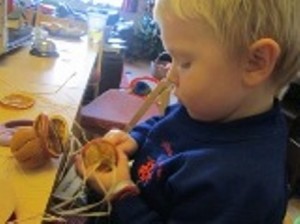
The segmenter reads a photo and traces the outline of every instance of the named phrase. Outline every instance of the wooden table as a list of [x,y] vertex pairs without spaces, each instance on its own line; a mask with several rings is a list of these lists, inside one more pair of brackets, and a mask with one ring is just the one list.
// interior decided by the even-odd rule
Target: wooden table
[[[44,58],[33,56],[29,54],[30,47],[25,47],[1,57],[0,62],[0,98],[8,94],[16,92],[24,92],[34,97],[36,101],[35,105],[31,108],[26,110],[18,110],[8,109],[0,106],[0,123],[15,119],[34,119],[39,113],[44,112],[50,114],[58,114],[63,115],[67,120],[70,127],[75,118],[89,78],[90,73],[95,62],[98,51],[98,46],[92,45],[84,39],[80,41],[73,41],[54,40],[60,57],[54,58]],[[3,223],[14,211],[21,223],[40,223],[51,192],[59,162],[57,160],[53,160],[41,168],[33,171],[26,171],[21,168],[12,156],[9,148],[0,145],[0,223]]]

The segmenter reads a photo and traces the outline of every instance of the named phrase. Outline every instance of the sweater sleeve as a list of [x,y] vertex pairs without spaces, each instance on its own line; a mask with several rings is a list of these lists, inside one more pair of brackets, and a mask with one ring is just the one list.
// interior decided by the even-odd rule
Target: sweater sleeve
[[[184,207],[191,208],[194,201],[194,197],[186,197],[180,193],[181,194],[175,195],[180,192],[176,189],[180,183],[185,183],[186,179],[189,181],[191,175],[186,175],[186,171],[182,166],[185,160],[180,156],[176,156],[165,164],[156,168],[153,173],[153,178],[150,185],[154,184],[155,186],[159,185],[160,189],[153,190],[159,195],[165,195],[167,199],[159,199],[155,205],[151,204],[141,195],[131,195],[123,198],[117,201],[113,202],[112,212],[111,216],[113,220],[113,223],[124,224],[130,223],[131,224],[150,224],[154,223],[158,224],[171,223],[184,223],[185,214],[189,211]],[[166,210],[162,213],[157,211],[157,206]],[[180,212],[179,218],[176,211]],[[163,175],[157,179],[157,175]],[[166,171],[161,173],[162,169]],[[178,169],[174,167],[182,167]],[[151,188],[154,186],[147,186]],[[188,190],[188,186],[185,190]]]
[[155,116],[141,123],[136,126],[131,130],[130,134],[137,142],[140,148],[142,146],[145,140],[155,124],[156,124],[162,119],[163,119],[174,111],[179,105],[177,103],[176,105],[172,105],[167,107],[164,116]]
[[[199,224],[197,223],[226,224],[238,223],[249,224],[277,224],[282,223],[282,219],[285,213],[286,201],[285,162],[285,141],[282,125],[277,126],[278,115],[269,114],[233,123],[224,129],[223,125],[214,126],[203,124],[200,129],[198,125],[193,126],[190,132],[185,131],[180,140],[172,138],[168,149],[161,147],[154,147],[162,142],[156,137],[163,134],[171,136],[174,132],[166,132],[167,128],[161,127],[171,120],[178,122],[188,122],[180,109],[169,116],[164,121],[150,120],[133,130],[134,136],[144,142],[147,134],[149,138],[143,146],[135,156],[135,160],[131,171],[133,179],[140,188],[140,195],[125,197],[118,201],[113,202],[112,215],[112,223],[125,224],[180,223]],[[186,138],[184,133],[196,133],[195,138]],[[209,137],[206,133],[212,133],[215,135]],[[199,129],[203,130],[206,134],[199,133]],[[184,129],[177,128],[181,133]],[[153,128],[153,133],[149,135]]]
[[156,116],[152,118],[151,118],[144,122],[134,127],[130,133],[131,136],[135,139],[139,146],[140,147],[142,146],[144,142],[148,135],[148,134],[152,128],[161,118],[161,117]]
[[[191,153],[188,157],[184,156],[179,156],[172,159],[163,164],[153,172],[151,183],[149,185],[147,191],[152,192],[148,199],[145,199],[144,195],[130,196],[124,198],[118,201],[114,202],[112,212],[113,223],[123,224],[150,224],[155,223],[159,224],[166,223],[233,223],[253,224],[251,223],[263,224],[280,223],[273,220],[281,220],[280,203],[273,195],[280,195],[281,187],[273,184],[270,188],[268,180],[264,181],[262,176],[266,176],[263,171],[261,175],[251,171],[245,172],[242,162],[238,167],[233,163],[226,163],[229,170],[214,165],[216,160],[209,156],[203,156],[197,153]],[[256,181],[251,180],[255,176]],[[279,179],[275,175],[274,179]]]
[[130,223],[131,224],[153,224],[151,223],[161,224],[165,223],[158,213],[153,210],[150,209],[143,199],[139,196],[129,196],[127,197],[122,199],[118,201],[114,202],[112,212],[113,223],[124,224]]
[[[179,204],[173,204],[171,207],[163,202],[162,203],[158,202],[159,206],[168,207],[165,214],[161,214],[151,207],[144,198],[140,195],[131,195],[118,200],[113,203],[112,216],[114,223],[123,224],[127,223],[134,224],[153,224],[151,223],[162,224],[172,222],[176,223],[177,215],[171,211],[175,211],[177,207],[182,207],[183,204],[189,205],[189,198],[181,203]],[[176,178],[177,172],[170,174],[172,173],[167,172],[162,179],[154,179],[153,182],[162,186],[161,190],[166,191],[162,194],[173,195],[173,191],[169,186]],[[179,165],[177,164],[181,162],[181,158],[176,158],[170,165],[168,162],[167,166]],[[157,167],[152,176],[157,176],[160,172],[161,167]],[[184,200],[184,198],[181,199]]]

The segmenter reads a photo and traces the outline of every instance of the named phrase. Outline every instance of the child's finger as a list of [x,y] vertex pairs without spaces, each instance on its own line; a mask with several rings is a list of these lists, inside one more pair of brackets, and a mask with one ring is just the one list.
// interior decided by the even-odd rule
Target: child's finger
[[77,175],[81,177],[82,178],[84,177],[85,173],[85,169],[84,164],[82,158],[83,157],[79,154],[76,154],[74,157],[74,164]]
[[[75,169],[77,174],[83,179],[86,177],[86,171],[82,158],[82,156],[78,154],[79,155],[75,155],[74,160]],[[96,177],[96,173],[93,174],[92,174],[87,178],[87,182],[88,186],[89,186],[98,192],[102,194],[103,192],[102,186],[99,185],[99,182]]]
[[125,142],[123,142],[120,144],[116,146],[117,151],[119,151],[123,152],[128,155],[130,155],[135,151],[137,147],[137,143],[135,141],[129,140]]
[[127,136],[127,134],[122,131],[117,129],[112,129],[114,130],[110,130],[106,135],[104,135],[102,139],[106,140],[107,141],[108,141],[114,145],[117,145],[121,143],[125,140],[126,140]]
[[123,168],[124,167],[128,167],[128,161],[129,163],[127,155],[122,151],[118,151],[118,162],[117,166],[119,166]]

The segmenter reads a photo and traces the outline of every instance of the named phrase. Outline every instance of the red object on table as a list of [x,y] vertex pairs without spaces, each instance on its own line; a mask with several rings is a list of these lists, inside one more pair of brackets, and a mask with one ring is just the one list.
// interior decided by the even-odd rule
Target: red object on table
[[[82,108],[80,113],[81,117],[81,125],[86,128],[96,129],[100,128],[108,130],[115,128],[124,129],[131,119],[136,112],[144,102],[144,98],[127,92],[128,91],[117,89],[110,89],[95,99],[90,103]],[[156,115],[161,115],[158,105],[154,103],[147,111],[144,115],[139,122],[144,121],[149,118]]]

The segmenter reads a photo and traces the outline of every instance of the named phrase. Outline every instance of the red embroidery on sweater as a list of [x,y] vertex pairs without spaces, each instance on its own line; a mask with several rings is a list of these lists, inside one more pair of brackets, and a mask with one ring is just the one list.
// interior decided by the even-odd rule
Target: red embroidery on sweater
[[151,159],[147,159],[149,160],[138,168],[138,172],[139,180],[144,183],[146,183],[151,179],[154,167],[155,167],[155,160]]
[[[151,179],[153,176],[154,169],[156,166],[157,170],[156,175],[155,177],[159,179],[160,177],[161,179],[163,168],[161,167],[157,167],[156,161],[154,159],[150,158],[148,158],[146,162],[139,166],[138,171],[139,182],[146,183],[148,183]],[[173,155],[173,151],[169,142],[165,141],[161,143],[161,147],[168,157],[170,157]]]
[[162,142],[161,146],[164,150],[168,156],[172,156],[173,155],[173,151],[171,147],[171,144],[168,142]]

